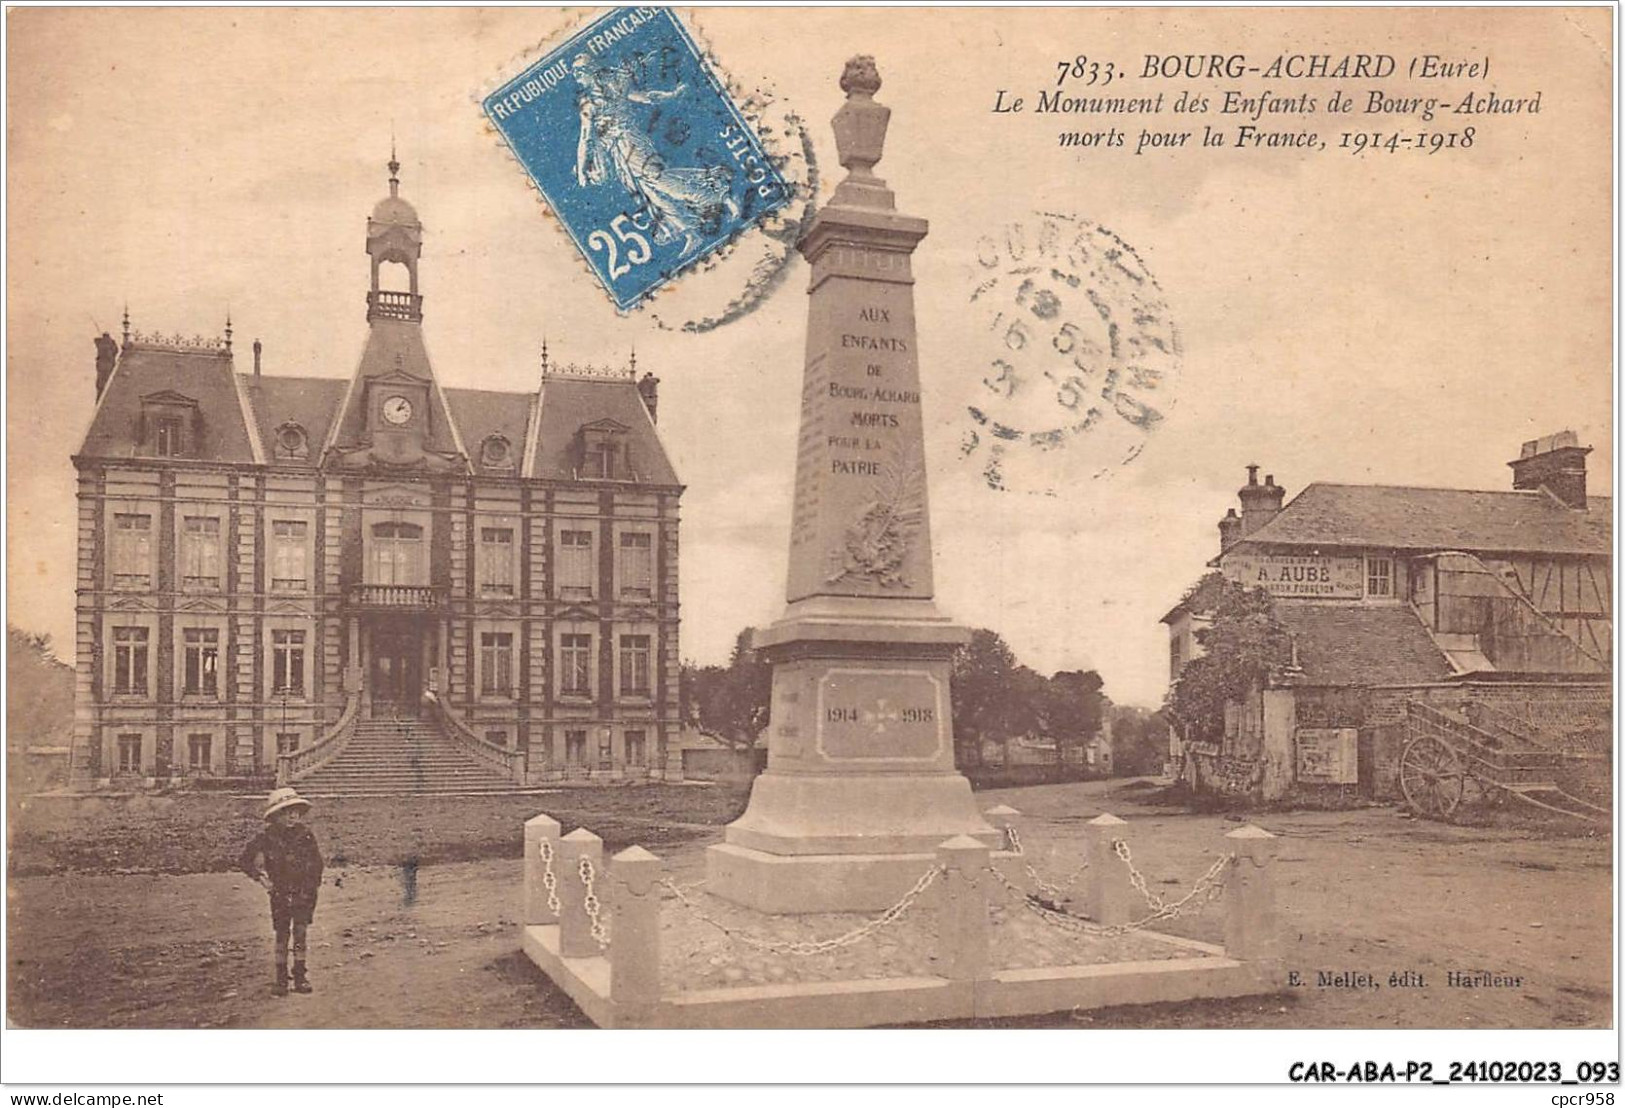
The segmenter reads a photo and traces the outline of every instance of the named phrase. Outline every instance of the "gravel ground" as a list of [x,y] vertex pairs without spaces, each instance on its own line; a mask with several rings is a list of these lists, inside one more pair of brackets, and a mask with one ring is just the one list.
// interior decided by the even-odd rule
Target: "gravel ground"
[[[32,875],[12,871],[8,901],[8,1018],[23,1027],[222,1027],[481,1028],[586,1026],[580,1012],[518,952],[521,825],[531,814],[564,811],[553,795],[467,806],[395,802],[369,810],[336,802],[317,808],[314,824],[325,845],[339,842],[351,857],[332,866],[311,933],[312,997],[270,996],[271,937],[263,890],[221,866],[188,864],[240,846],[236,826],[208,828],[208,807],[156,816],[47,821],[48,850],[37,827],[12,826],[12,846],[36,861]],[[1612,924],[1611,842],[1556,830],[1460,828],[1403,819],[1391,808],[1348,812],[1269,813],[1255,818],[1280,838],[1275,874],[1286,962],[1305,982],[1274,997],[1130,1007],[999,1021],[1010,1027],[1608,1027],[1611,1018]],[[978,793],[984,808],[1005,802],[1023,811],[1022,836],[1040,873],[1060,884],[1075,866],[1084,822],[1105,809],[1128,820],[1135,861],[1161,896],[1181,895],[1221,851],[1235,817],[1190,814],[1142,804],[1135,793],[1092,783]],[[703,848],[721,835],[674,809],[638,815],[632,789],[560,799],[607,806],[604,821],[578,808],[558,818],[652,843],[680,886],[704,878]],[[678,982],[690,988],[774,974],[828,972],[742,951],[703,923],[675,921],[672,903],[662,913],[678,931],[662,950]],[[993,949],[1049,958],[1052,928],[1007,904]],[[903,931],[881,932],[858,956],[916,964],[928,944]],[[1221,941],[1222,917],[1215,907],[1163,929],[1208,942]],[[1516,987],[1463,988],[1446,983],[1451,971],[1486,971],[1518,980]],[[1367,972],[1380,984],[1359,989],[1317,984],[1319,973]],[[828,916],[791,925],[819,938],[841,933],[854,919]],[[722,791],[696,790],[694,802],[724,807]],[[499,852],[477,860],[421,861],[488,850]],[[1426,980],[1420,987],[1389,984],[1407,971]],[[138,858],[149,872],[117,872]],[[924,904],[913,926],[931,926]],[[237,801],[251,817],[258,801]]]

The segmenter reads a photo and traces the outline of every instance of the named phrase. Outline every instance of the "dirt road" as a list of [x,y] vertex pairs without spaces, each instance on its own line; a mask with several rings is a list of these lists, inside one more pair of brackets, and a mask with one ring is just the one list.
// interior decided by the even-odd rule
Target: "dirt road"
[[[261,889],[231,874],[26,876],[10,883],[10,1018],[15,1025],[39,1027],[584,1027],[580,1013],[516,952],[520,862],[516,859],[349,869],[324,890],[310,940],[314,996],[270,996],[271,937]],[[1010,1025],[1237,1027],[1605,1027],[1610,1020],[1611,944],[1610,843],[1606,840],[1455,828],[1402,819],[1393,809],[1265,815],[1256,821],[1281,837],[1276,888],[1285,934],[1286,966],[1301,983],[1278,997],[1057,1015]],[[1023,811],[1022,833],[1040,871],[1059,883],[1072,869],[1084,821],[1108,809],[1128,820],[1134,859],[1154,888],[1177,894],[1207,867],[1235,820],[1156,809],[1094,783],[978,793],[983,806],[1007,803]],[[703,847],[721,836],[715,833],[661,850],[682,882],[703,876]],[[1213,911],[1169,929],[1212,941],[1221,937],[1221,921]],[[1477,987],[1448,983],[1449,971],[1468,975]]]

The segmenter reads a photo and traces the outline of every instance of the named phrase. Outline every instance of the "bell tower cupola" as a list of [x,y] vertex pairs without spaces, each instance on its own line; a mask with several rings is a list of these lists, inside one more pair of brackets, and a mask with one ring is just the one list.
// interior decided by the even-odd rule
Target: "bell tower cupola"
[[[386,319],[421,322],[422,297],[419,293],[417,264],[421,251],[423,228],[415,209],[399,195],[399,164],[393,145],[389,164],[389,196],[379,201],[368,220],[366,249],[371,259],[371,287],[368,298],[368,321]],[[408,283],[406,292],[381,287],[381,268],[387,262],[405,267]]]

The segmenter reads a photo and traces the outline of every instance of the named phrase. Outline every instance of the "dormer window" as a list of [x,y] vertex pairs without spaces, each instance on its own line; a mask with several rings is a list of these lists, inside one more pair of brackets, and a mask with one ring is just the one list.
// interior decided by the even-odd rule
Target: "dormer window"
[[183,424],[180,419],[172,416],[161,416],[155,420],[154,443],[154,454],[164,457],[177,457],[183,455]]
[[484,439],[481,446],[480,463],[483,467],[493,469],[511,469],[513,465],[511,444],[507,438],[499,434],[491,434]]
[[613,420],[602,420],[583,426],[579,432],[579,454],[578,475],[585,479],[616,480],[636,479],[627,454],[626,442],[628,427]]
[[308,436],[304,428],[299,423],[288,421],[279,426],[276,433],[275,446],[275,454],[279,460],[306,460],[309,453]]
[[200,425],[198,404],[195,399],[168,390],[143,397],[141,403],[141,431],[140,438],[143,453],[153,456],[170,458],[194,456],[197,451],[197,442]]

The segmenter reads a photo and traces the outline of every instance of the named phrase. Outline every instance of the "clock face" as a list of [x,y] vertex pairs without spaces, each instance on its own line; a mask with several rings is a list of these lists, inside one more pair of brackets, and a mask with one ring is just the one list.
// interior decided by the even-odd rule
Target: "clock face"
[[413,409],[410,401],[405,396],[394,396],[385,400],[382,407],[382,414],[389,423],[399,425],[406,423],[411,417]]

